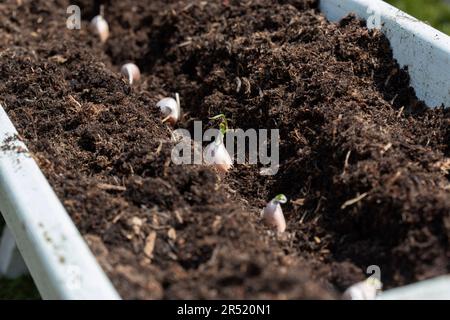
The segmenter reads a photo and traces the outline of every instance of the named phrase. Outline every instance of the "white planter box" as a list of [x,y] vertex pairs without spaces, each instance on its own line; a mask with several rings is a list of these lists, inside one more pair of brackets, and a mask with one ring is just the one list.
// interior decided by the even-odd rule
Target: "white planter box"
[[[41,295],[45,299],[119,299],[117,293],[92,254],[67,213],[23,143],[17,139],[17,131],[0,105],[0,209],[21,253]],[[10,252],[11,246],[7,241],[2,241],[2,248],[4,254]],[[7,234],[4,239],[8,239]]]
[[[4,148],[4,140],[15,135],[16,131],[6,114],[0,105],[0,209],[16,241],[18,247],[43,298],[48,299],[118,299],[119,296],[98,264],[65,210],[33,159],[29,155],[24,144],[16,139],[7,144],[13,149]],[[321,9],[330,20],[338,20],[352,11],[364,19],[375,17],[381,21],[381,29],[390,40],[395,57],[402,66],[408,66],[412,83],[419,98],[424,100],[429,106],[450,105],[450,38],[430,27],[405,14],[380,0],[321,0],[320,5]],[[381,295],[379,299],[404,299],[419,298],[450,299],[450,276],[445,276],[434,279],[387,291]],[[10,243],[6,241],[3,247],[11,249]],[[17,153],[18,148],[23,151]]]

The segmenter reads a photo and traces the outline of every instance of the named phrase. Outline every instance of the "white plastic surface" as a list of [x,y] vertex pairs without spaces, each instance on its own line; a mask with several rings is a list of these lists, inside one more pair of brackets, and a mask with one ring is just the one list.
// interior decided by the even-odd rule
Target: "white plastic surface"
[[450,276],[448,275],[427,280],[402,287],[391,289],[381,294],[378,298],[380,300],[450,300]]
[[119,299],[117,293],[92,254],[62,205],[23,143],[17,137],[17,131],[0,105],[0,210],[15,239],[17,244],[41,295],[45,299]]

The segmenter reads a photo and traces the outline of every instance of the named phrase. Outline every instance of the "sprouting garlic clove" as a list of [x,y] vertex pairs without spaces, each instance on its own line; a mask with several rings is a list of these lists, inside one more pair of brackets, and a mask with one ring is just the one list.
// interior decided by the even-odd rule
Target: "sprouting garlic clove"
[[138,66],[133,63],[125,63],[121,68],[121,73],[127,78],[130,85],[139,81],[141,77],[141,74],[139,69]]
[[232,167],[233,162],[225,146],[222,141],[218,142],[214,141],[209,144],[205,149],[204,154],[204,162],[208,165],[212,165],[217,168],[218,171],[225,173],[229,171]]
[[109,26],[107,22],[103,17],[102,15],[96,15],[91,21],[91,27],[93,31],[99,38],[101,42],[101,43],[105,43],[106,41],[109,37]]
[[178,101],[170,97],[167,97],[162,99],[158,102],[156,106],[160,108],[161,113],[166,117],[163,121],[167,121],[172,125],[173,125],[179,120],[180,114],[180,107]]
[[376,278],[371,277],[363,281],[359,282],[349,287],[343,294],[343,299],[350,300],[374,300],[382,288],[382,283]]
[[286,223],[283,212],[281,207],[281,203],[286,203],[287,199],[284,195],[279,195],[270,201],[262,211],[262,217],[266,225],[267,225],[276,229],[278,233],[283,233],[286,229]]

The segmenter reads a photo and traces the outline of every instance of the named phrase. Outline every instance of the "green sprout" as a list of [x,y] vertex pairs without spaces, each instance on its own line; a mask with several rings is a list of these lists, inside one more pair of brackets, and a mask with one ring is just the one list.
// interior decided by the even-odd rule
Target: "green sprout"
[[287,202],[287,197],[283,194],[278,194],[273,200],[274,202],[283,204]]
[[220,114],[210,118],[208,119],[212,120],[216,120],[221,119],[221,121],[219,125],[219,129],[222,135],[226,135],[224,134],[229,130],[228,126],[228,122],[226,117],[224,114]]
[[280,233],[284,232],[286,229],[286,222],[281,205],[287,202],[287,197],[283,194],[279,194],[270,201],[262,211],[262,216],[264,223],[272,228],[276,229],[277,232]]

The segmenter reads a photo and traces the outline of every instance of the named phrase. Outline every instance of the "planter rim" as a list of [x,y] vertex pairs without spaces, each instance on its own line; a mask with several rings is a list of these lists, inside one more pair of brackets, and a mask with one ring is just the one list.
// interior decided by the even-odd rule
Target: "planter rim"
[[23,142],[19,138],[18,133],[0,104],[0,209],[8,227],[14,236],[16,243],[43,299],[119,299],[120,297],[91,252],[63,206],[44,176]]

